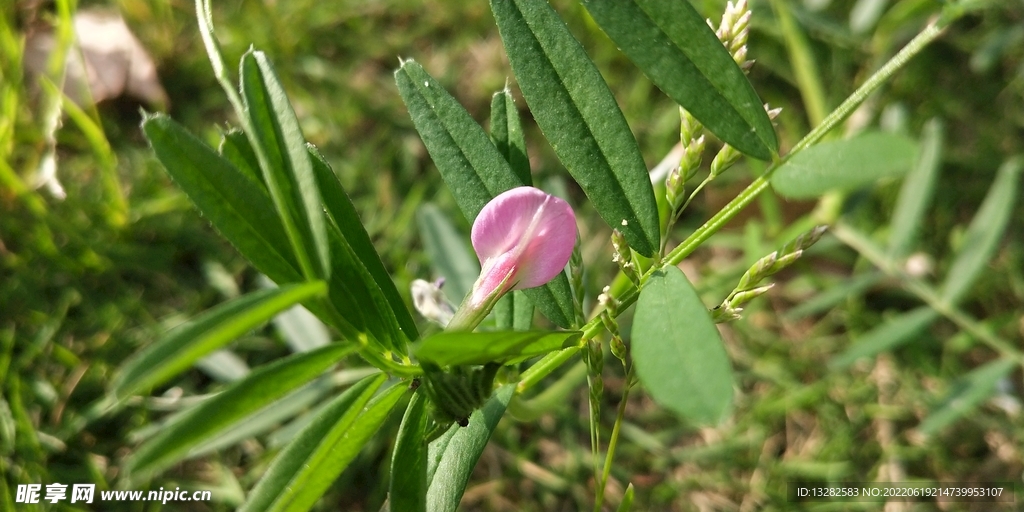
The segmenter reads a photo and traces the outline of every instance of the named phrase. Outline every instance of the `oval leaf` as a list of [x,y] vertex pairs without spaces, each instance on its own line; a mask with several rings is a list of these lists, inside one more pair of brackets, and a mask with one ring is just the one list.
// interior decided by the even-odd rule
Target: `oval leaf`
[[718,331],[705,306],[690,283],[677,267],[668,267],[654,273],[641,291],[638,299],[632,332],[631,351],[639,378],[655,401],[689,422],[712,425],[719,423],[726,417],[732,405],[733,381],[730,363]]
[[389,489],[389,511],[394,512],[426,512],[427,470],[427,445],[425,437],[427,430],[427,399],[420,393],[415,393],[410,401],[400,427],[394,451],[391,467],[391,479]]
[[820,143],[796,154],[772,174],[770,181],[774,189],[781,195],[796,199],[805,199],[818,197],[831,190],[850,190],[865,186],[883,178],[901,176],[913,166],[917,151],[916,143],[905,136],[887,133],[875,132],[862,135],[848,140]]
[[360,451],[365,443],[375,434],[405,390],[405,386],[394,386],[371,400],[375,392],[387,378],[382,375],[362,380],[338,397],[304,428],[292,442],[275,459],[266,473],[249,495],[248,499],[240,510],[248,512],[263,511],[309,510]]
[[667,0],[585,0],[583,4],[601,28],[653,83],[684,108],[720,139],[742,152],[763,160],[770,160],[778,150],[778,141],[773,127],[760,99],[742,71],[701,15],[687,1]]
[[470,476],[500,419],[503,415],[513,394],[515,386],[510,384],[499,388],[483,407],[472,413],[467,427],[453,426],[449,431],[429,445],[427,478],[429,483],[427,494],[427,509],[433,512],[455,512],[463,495]]
[[473,364],[478,365],[493,362],[505,362],[517,359],[525,359],[567,347],[579,340],[582,334],[580,331],[515,331],[511,332],[444,332],[425,338],[413,352],[419,360],[431,362],[440,366]]
[[592,202],[603,219],[612,227],[621,231],[633,249],[646,256],[652,256],[659,246],[660,234],[656,200],[647,170],[635,140],[610,90],[591,60],[552,8],[543,0],[491,0],[491,8],[516,78],[535,119],[561,161]]
[[163,338],[139,351],[123,364],[112,386],[113,392],[119,399],[160,384],[192,365],[195,361],[232,341],[239,336],[267,321],[276,314],[302,301],[325,294],[327,287],[323,282],[318,281],[251,293],[220,305],[169,331]]
[[215,396],[191,408],[173,423],[160,431],[136,450],[127,461],[125,469],[135,477],[140,473],[144,474],[158,472],[189,456],[192,449],[230,428],[242,419],[313,379],[354,349],[354,345],[332,344],[316,350],[292,356],[261,367]]

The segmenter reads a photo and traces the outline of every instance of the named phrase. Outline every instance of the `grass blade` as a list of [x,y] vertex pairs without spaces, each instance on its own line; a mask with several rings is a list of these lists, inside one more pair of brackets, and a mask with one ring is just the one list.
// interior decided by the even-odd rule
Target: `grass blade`
[[515,386],[510,384],[498,389],[482,408],[475,411],[470,417],[468,427],[453,426],[445,435],[428,445],[427,496],[427,509],[433,512],[456,512],[471,474],[494,430],[505,411],[512,397]]
[[962,245],[949,270],[941,291],[942,301],[954,306],[964,295],[995,252],[1008,224],[1018,197],[1017,190],[1020,172],[1024,167],[1024,157],[1017,157],[1008,161],[1001,167],[980,208],[973,218],[963,239]]
[[654,84],[693,115],[711,132],[740,151],[763,160],[770,160],[778,151],[778,140],[760,99],[742,71],[701,15],[688,2],[668,0],[585,0],[583,4],[603,30]]
[[659,246],[660,234],[656,201],[646,167],[634,138],[610,90],[593,63],[556,13],[545,0],[491,0],[491,8],[515,76],[537,122],[561,161],[589,198],[601,216],[609,225],[622,232],[633,249],[646,256],[652,256]]
[[372,400],[373,395],[387,378],[383,375],[364,379],[337,398],[294,439],[278,456],[253,490],[240,510],[247,512],[309,510],[359,452],[363,446],[377,431],[405,390],[404,386],[393,386]]
[[251,293],[220,305],[204,313],[167,333],[163,338],[139,351],[123,364],[112,385],[112,392],[120,398],[157,386],[190,366],[197,360],[272,318],[277,313],[305,300],[324,295],[327,290],[325,283],[319,282],[289,285],[279,288]]
[[280,220],[275,214],[273,204],[269,196],[234,166],[163,113],[144,117],[142,128],[156,155],[174,181],[186,194],[200,211],[231,244],[258,269],[277,283],[301,281],[301,274],[293,254],[288,249],[288,239]]
[[922,133],[919,152],[914,166],[902,184],[893,215],[890,231],[888,247],[889,256],[894,259],[904,257],[913,246],[921,222],[934,192],[942,162],[943,126],[940,120],[932,119],[925,126]]
[[250,415],[296,388],[310,381],[353,350],[355,346],[337,343],[316,350],[291,356],[261,367],[215,396],[200,403],[186,412],[172,424],[161,430],[133,453],[126,463],[126,471],[136,476],[158,472],[189,456],[192,449],[230,429]]
[[633,327],[631,351],[639,379],[655,401],[687,421],[699,424],[718,424],[728,415],[733,399],[733,380],[731,366],[719,333],[705,306],[688,280],[677,267],[668,267],[654,273],[642,290],[638,299]]
[[929,306],[923,306],[909,312],[903,313],[870,330],[856,339],[851,347],[830,361],[829,366],[835,370],[845,369],[860,359],[870,357],[887,350],[891,350],[917,338],[933,323],[939,318],[939,314]]
[[919,427],[919,432],[927,437],[932,436],[954,421],[968,413],[993,394],[999,380],[1005,377],[1018,366],[1018,362],[1009,358],[1003,358],[988,363],[974,370],[955,383],[945,399],[924,419]]

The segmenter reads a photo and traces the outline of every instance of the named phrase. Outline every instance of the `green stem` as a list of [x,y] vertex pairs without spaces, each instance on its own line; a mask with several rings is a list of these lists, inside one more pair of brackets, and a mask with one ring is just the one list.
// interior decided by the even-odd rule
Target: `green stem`
[[[942,34],[943,29],[962,15],[962,11],[952,10],[930,23],[902,49],[809,133],[783,158],[772,163],[762,176],[758,177],[735,198],[668,254],[662,265],[653,267],[644,274],[638,287],[631,287],[616,298],[618,305],[615,316],[624,311],[637,300],[641,288],[655,271],[670,265],[677,265],[757,198],[769,185],[769,178],[773,171],[794,155],[820,141],[825,135],[842,122],[876,90],[932,41]],[[600,317],[602,311],[597,310],[593,317],[583,328],[584,333],[580,345],[550,354],[525,372],[517,388],[519,393],[530,388],[571,357],[589,339],[599,334],[604,329]]]
[[609,477],[620,433],[621,425],[623,421],[625,413],[625,409],[632,383],[633,377],[633,368],[631,365],[626,373],[625,382],[621,401],[619,405],[617,415],[609,441],[608,449],[596,497],[595,512],[600,512],[603,503],[604,493]]

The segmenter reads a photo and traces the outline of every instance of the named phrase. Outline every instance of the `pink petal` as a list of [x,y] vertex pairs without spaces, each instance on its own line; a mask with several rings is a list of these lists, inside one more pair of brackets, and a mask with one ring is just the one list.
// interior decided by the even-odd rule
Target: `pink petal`
[[570,206],[563,200],[532,187],[518,187],[498,195],[483,208],[474,223],[472,231],[472,242],[481,264],[482,272],[474,293],[474,301],[490,294],[508,277],[505,290],[530,288],[545,284],[563,270],[572,253],[576,237],[575,216]]

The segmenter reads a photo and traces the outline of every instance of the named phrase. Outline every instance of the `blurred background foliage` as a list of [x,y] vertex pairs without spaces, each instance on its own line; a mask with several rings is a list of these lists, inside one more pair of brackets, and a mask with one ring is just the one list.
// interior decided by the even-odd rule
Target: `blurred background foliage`
[[[67,105],[56,138],[57,175],[68,196],[61,201],[31,183],[49,147],[44,119],[47,89],[25,73],[25,38],[68,25],[52,1],[18,0],[3,3],[0,49],[0,303],[0,504],[7,509],[17,484],[95,482],[100,490],[119,486],[119,463],[144,432],[172,412],[233,377],[221,364],[190,371],[160,397],[140,399],[113,416],[99,414],[113,368],[168,327],[239,292],[257,287],[257,275],[194,210],[156,162],[138,129],[139,108],[162,109],[214,146],[232,121],[230,107],[213,77],[188,0],[79,1],[77,8],[119,12],[153,59],[169,101],[164,106],[121,97],[78,109]],[[945,481],[1022,481],[1021,369],[1000,383],[995,397],[929,439],[913,430],[958,377],[994,358],[993,351],[945,319],[917,334],[921,340],[838,371],[826,364],[858,335],[919,304],[894,278],[880,279],[838,298],[821,311],[793,315],[793,308],[870,270],[870,264],[833,238],[825,238],[771,293],[724,330],[740,386],[735,417],[720,428],[694,430],[655,406],[641,392],[632,395],[607,501],[617,503],[628,481],[637,486],[637,510],[727,510],[786,509],[786,481],[933,479]],[[397,93],[392,74],[400,57],[414,57],[480,120],[487,119],[490,96],[509,80],[509,68],[487,4],[474,0],[289,1],[233,0],[215,3],[215,20],[227,59],[234,63],[251,44],[266,52],[278,69],[308,140],[320,147],[348,190],[379,252],[403,294],[414,277],[434,278],[415,225],[416,210],[427,201],[438,205],[465,234],[469,230],[425,152]],[[999,166],[1008,156],[1024,152],[1024,3],[985,0],[906,67],[846,123],[849,132],[873,125],[917,136],[930,118],[945,121],[941,174],[914,253],[925,280],[944,275]],[[939,8],[931,0],[754,0],[750,55],[756,62],[749,77],[766,103],[784,108],[777,125],[784,152],[914,35]],[[578,386],[531,422],[504,421],[485,452],[462,504],[469,510],[566,510],[588,508],[592,495],[585,387]],[[576,2],[556,0],[554,4],[607,78],[651,168],[678,142],[678,110],[605,37]],[[718,302],[750,263],[783,243],[783,229],[811,213],[815,203],[785,201],[770,194],[683,265],[710,305]],[[987,330],[1020,347],[1024,332],[1024,206],[1018,198],[1006,236],[960,306]],[[275,445],[262,436],[178,466],[150,486],[214,489],[215,501],[191,510],[228,510],[237,505],[271,458]],[[390,438],[378,435],[322,502],[322,509],[378,510],[386,492],[386,471]],[[884,241],[900,183],[895,180],[849,195],[841,206],[845,222]],[[749,161],[720,178],[681,221],[673,236],[679,241],[764,168]],[[606,229],[584,204],[581,225],[591,298],[614,275]],[[535,181],[566,192],[579,207],[585,197],[570,182],[524,110]],[[238,372],[289,352],[281,328],[257,330],[231,346]],[[610,426],[624,380],[611,364],[606,374],[606,426]],[[717,20],[724,6],[715,0],[694,2],[705,16]],[[786,39],[796,37],[809,60],[794,60]],[[788,28],[777,18],[781,7],[796,23]],[[153,509],[123,502],[125,510]]]

